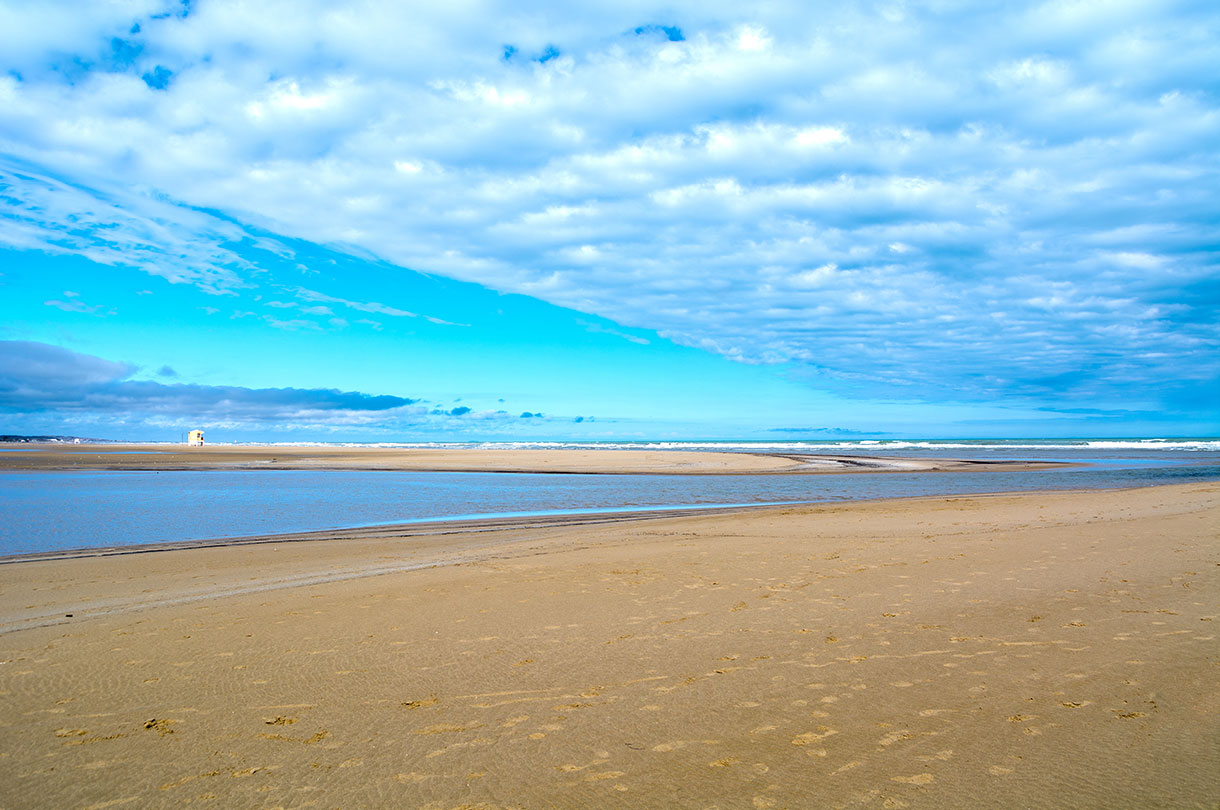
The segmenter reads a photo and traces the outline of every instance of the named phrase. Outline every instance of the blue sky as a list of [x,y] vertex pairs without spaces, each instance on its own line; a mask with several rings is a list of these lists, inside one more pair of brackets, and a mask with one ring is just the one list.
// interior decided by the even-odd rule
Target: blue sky
[[448,4],[434,10],[368,2],[239,4],[230,2],[0,3],[0,433],[64,433],[112,438],[172,439],[198,425],[216,440],[434,440],[1218,434],[1220,430],[1220,226],[1220,12],[1213,2],[877,3],[671,4]]

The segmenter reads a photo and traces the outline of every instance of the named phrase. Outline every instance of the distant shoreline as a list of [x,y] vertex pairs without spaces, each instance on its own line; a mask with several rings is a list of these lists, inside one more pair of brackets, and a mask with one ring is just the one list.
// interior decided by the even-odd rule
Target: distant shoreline
[[78,471],[83,470],[174,471],[199,470],[321,470],[585,474],[639,474],[684,475],[862,473],[991,470],[1020,471],[1068,467],[1071,463],[996,459],[978,460],[860,455],[803,455],[780,452],[752,451],[748,452],[622,449],[531,449],[431,448],[209,445],[205,446],[118,444],[94,445],[22,444],[20,453],[0,452],[0,470]]

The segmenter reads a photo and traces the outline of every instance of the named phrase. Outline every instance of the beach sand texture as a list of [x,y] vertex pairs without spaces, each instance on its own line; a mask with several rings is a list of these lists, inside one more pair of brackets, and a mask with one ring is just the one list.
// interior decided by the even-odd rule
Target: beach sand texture
[[1220,484],[1192,484],[1124,491],[1024,494],[773,508],[735,513],[395,539],[387,537],[208,548],[0,565],[0,808],[218,807],[595,808],[1151,808],[1216,807],[1220,801]]
[[308,470],[312,469],[607,474],[682,474],[686,475],[944,471],[995,469],[1022,470],[1059,466],[1018,461],[976,461],[970,460],[821,455],[800,456],[763,452],[717,452],[664,450],[425,448],[213,445],[209,446],[94,444],[18,445],[9,453],[0,445],[0,470]]

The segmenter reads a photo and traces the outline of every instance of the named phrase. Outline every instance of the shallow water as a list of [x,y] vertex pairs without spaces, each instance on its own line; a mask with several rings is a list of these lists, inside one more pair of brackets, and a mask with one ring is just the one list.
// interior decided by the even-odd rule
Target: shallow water
[[633,510],[651,508],[833,501],[1047,489],[1102,488],[1220,479],[1220,454],[1206,453],[1185,458],[1142,455],[1124,458],[1097,458],[1094,467],[1055,470],[1011,472],[684,476],[678,475],[596,475],[358,471],[0,472],[0,553],[11,554],[78,548],[232,537],[442,519]]

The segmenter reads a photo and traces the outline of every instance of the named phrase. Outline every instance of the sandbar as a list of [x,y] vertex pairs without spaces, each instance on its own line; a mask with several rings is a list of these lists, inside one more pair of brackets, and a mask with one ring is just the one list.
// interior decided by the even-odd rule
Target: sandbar
[[432,448],[211,445],[204,446],[119,444],[21,444],[7,449],[0,445],[0,470],[372,470],[602,474],[750,474],[922,472],[981,470],[1034,470],[1068,465],[1011,460],[980,460],[823,455],[810,456],[762,452],[714,452],[673,450]]
[[575,523],[525,522],[339,533],[303,541],[184,548],[114,556],[30,560],[0,565],[0,806],[14,808],[215,807],[558,808],[905,808],[1214,807],[1220,799],[1220,643],[1220,483],[1195,483],[1128,490],[969,496],[763,508],[721,513]]

